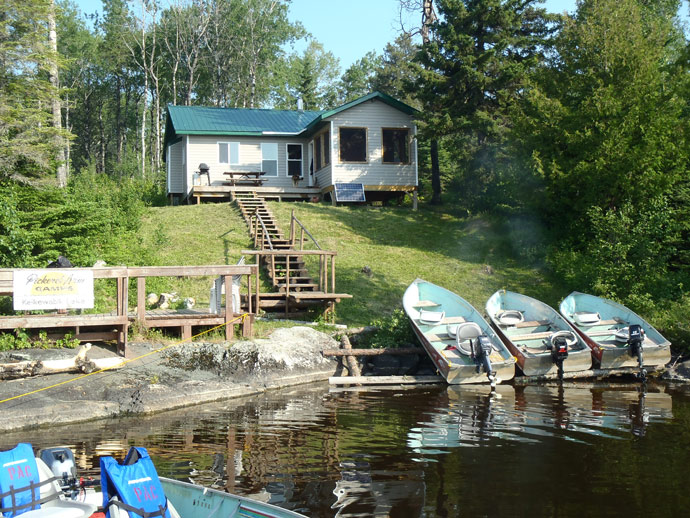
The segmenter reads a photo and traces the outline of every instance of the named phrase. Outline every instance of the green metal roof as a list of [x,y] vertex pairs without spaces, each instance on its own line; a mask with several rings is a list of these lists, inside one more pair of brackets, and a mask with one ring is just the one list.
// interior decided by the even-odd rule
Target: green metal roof
[[176,134],[212,134],[235,135],[261,135],[266,132],[289,133],[294,134],[300,132],[323,112],[317,111],[303,111],[260,109],[201,107],[196,106],[168,106],[168,112]]
[[288,135],[308,134],[327,118],[369,100],[377,99],[393,107],[411,115],[417,113],[415,109],[381,92],[374,92],[332,110],[322,111],[288,110],[207,107],[193,106],[168,106],[165,135],[165,146],[179,135],[216,135],[239,136]]

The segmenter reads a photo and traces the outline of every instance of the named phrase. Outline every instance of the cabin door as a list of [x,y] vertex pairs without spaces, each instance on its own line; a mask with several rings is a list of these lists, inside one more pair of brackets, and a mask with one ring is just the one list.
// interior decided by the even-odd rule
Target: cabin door
[[313,155],[314,145],[313,141],[310,141],[308,145],[308,154],[307,158],[308,164],[308,186],[311,187],[314,185],[314,165],[313,161],[314,153]]

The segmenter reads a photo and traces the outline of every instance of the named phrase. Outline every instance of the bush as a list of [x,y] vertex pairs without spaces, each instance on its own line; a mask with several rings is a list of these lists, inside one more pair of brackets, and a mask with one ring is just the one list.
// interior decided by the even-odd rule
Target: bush
[[369,347],[374,348],[395,348],[415,343],[416,339],[411,327],[408,317],[402,309],[398,308],[390,315],[381,319],[374,320],[371,325],[377,328],[369,341]]

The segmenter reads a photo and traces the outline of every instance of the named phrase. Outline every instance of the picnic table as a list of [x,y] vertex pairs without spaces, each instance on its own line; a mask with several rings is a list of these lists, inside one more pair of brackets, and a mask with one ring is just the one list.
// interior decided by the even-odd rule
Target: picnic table
[[266,173],[263,171],[232,171],[223,173],[228,179],[222,183],[226,185],[253,185],[260,186],[264,183],[264,179],[260,177]]

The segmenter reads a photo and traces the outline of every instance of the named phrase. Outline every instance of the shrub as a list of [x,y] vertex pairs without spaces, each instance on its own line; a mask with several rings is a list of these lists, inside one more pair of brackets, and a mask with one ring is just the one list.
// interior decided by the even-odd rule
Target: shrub
[[397,308],[390,316],[375,320],[372,323],[377,329],[373,334],[369,342],[369,347],[374,348],[395,348],[408,345],[415,342],[415,337],[408,318],[403,309]]

